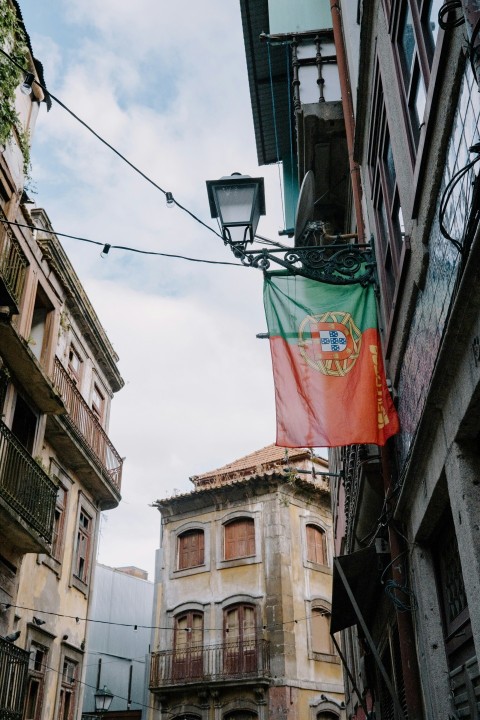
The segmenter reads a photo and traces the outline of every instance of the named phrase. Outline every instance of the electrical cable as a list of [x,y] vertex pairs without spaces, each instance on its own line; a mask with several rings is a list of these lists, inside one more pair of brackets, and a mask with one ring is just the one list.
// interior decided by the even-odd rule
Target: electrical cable
[[460,9],[462,8],[462,4],[461,0],[447,0],[440,8],[438,14],[438,21],[439,25],[443,30],[452,29],[460,26],[466,22],[462,12],[459,16],[448,19],[448,16],[452,10]]
[[[122,700],[133,705],[154,710],[158,712],[158,708],[130,698],[123,697],[115,693],[113,697],[117,700]],[[75,678],[68,678],[74,683],[96,691],[100,688]],[[46,671],[51,671],[62,677],[64,676],[64,672],[58,669],[45,664],[43,666]],[[172,717],[172,718],[179,715],[166,710],[162,710],[162,716],[166,714]],[[98,717],[100,713],[91,712],[93,713],[86,713],[87,717],[90,715]],[[86,714],[83,712],[82,717]]]
[[217,265],[223,265],[239,267],[249,267],[244,264],[225,261],[216,261],[174,254],[143,250],[131,247],[106,243],[79,236],[72,235],[51,230],[41,227],[6,220],[0,217],[0,222],[10,226],[15,226],[56,236],[79,241],[95,245],[104,248],[103,254],[106,255],[112,249],[117,249],[144,255],[166,257],[177,259],[181,259],[193,262]]
[[[83,120],[59,99],[48,90],[44,85],[34,78],[33,82],[41,88],[43,92],[48,94],[52,100],[53,100],[101,142],[122,160],[132,169],[155,188],[167,196],[167,191],[159,185],[141,170]],[[223,239],[220,233],[202,220],[175,199],[171,193],[169,193],[169,200],[174,203],[177,207],[186,213],[204,227],[219,237]],[[29,72],[5,51],[0,46],[0,53],[2,54],[26,76]]]
[[[117,627],[133,628],[135,630],[141,629],[150,630],[163,630],[170,631],[174,629],[172,626],[145,625],[136,623],[127,623],[81,617],[40,609],[36,609],[24,606],[7,603],[0,603],[4,610],[12,608],[18,610],[22,610],[38,614],[51,615],[55,617],[70,619],[75,620],[77,624],[80,622],[93,623]],[[270,632],[289,624],[296,624],[314,619],[311,614],[306,616],[270,625],[262,625],[260,629],[264,631]],[[211,632],[222,632],[226,629],[223,627],[203,627],[201,630]],[[187,627],[183,629],[189,633],[193,628]],[[330,613],[325,608],[325,614]]]
[[[478,154],[462,168],[454,173],[444,190],[440,201],[439,210],[439,223],[441,234],[454,245],[461,256],[464,252],[464,247],[461,239],[454,239],[445,226],[445,216],[448,204],[457,185],[466,175],[480,159],[480,154]],[[469,150],[478,153],[479,148],[475,146]]]

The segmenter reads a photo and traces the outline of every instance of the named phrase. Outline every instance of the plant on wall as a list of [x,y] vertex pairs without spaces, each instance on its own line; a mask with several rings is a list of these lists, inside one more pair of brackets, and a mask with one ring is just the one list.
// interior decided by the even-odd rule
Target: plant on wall
[[[15,98],[16,88],[23,79],[21,71],[4,56],[0,56],[0,144],[4,145],[11,135],[14,128],[18,131],[19,143],[24,159],[24,174],[28,174],[30,164],[29,133],[25,131],[20,122],[15,107]],[[0,0],[0,45],[20,66],[27,67],[28,63],[28,52],[24,33],[21,27],[16,13],[7,0]]]

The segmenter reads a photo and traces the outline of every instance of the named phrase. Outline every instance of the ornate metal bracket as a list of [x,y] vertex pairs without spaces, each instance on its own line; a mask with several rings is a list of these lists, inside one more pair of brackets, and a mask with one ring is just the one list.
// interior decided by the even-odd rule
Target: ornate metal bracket
[[266,272],[270,270],[272,263],[276,264],[294,274],[318,281],[336,285],[346,285],[359,283],[363,286],[376,282],[376,267],[373,246],[354,244],[339,245],[335,244],[311,247],[297,247],[286,250],[285,248],[275,249],[247,250],[243,247],[229,243],[234,255],[245,265],[260,269]]

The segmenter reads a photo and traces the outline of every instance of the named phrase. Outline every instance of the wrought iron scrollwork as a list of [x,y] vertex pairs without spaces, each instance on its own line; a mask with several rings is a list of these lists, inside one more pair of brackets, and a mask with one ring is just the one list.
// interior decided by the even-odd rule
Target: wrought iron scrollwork
[[234,254],[245,265],[260,269],[266,272],[271,270],[272,264],[279,265],[293,274],[303,276],[321,282],[337,285],[361,284],[365,286],[376,281],[375,272],[375,260],[372,245],[355,245],[351,244],[343,245],[331,244],[331,245],[308,247],[299,247],[288,249],[264,249],[247,251],[238,246],[231,246]]

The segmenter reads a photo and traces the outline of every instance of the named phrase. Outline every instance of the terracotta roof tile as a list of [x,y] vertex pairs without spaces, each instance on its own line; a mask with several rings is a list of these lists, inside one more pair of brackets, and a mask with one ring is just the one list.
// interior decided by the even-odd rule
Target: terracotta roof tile
[[[190,479],[197,487],[214,482],[218,483],[228,481],[234,477],[238,479],[245,476],[255,474],[261,474],[275,466],[278,469],[279,464],[283,463],[286,457],[286,449],[272,444],[245,456],[214,470],[209,471],[200,475],[192,476]],[[288,449],[287,453],[288,461],[293,462],[302,459],[307,460],[311,458],[311,453],[309,449],[305,448],[298,448],[296,449]]]

